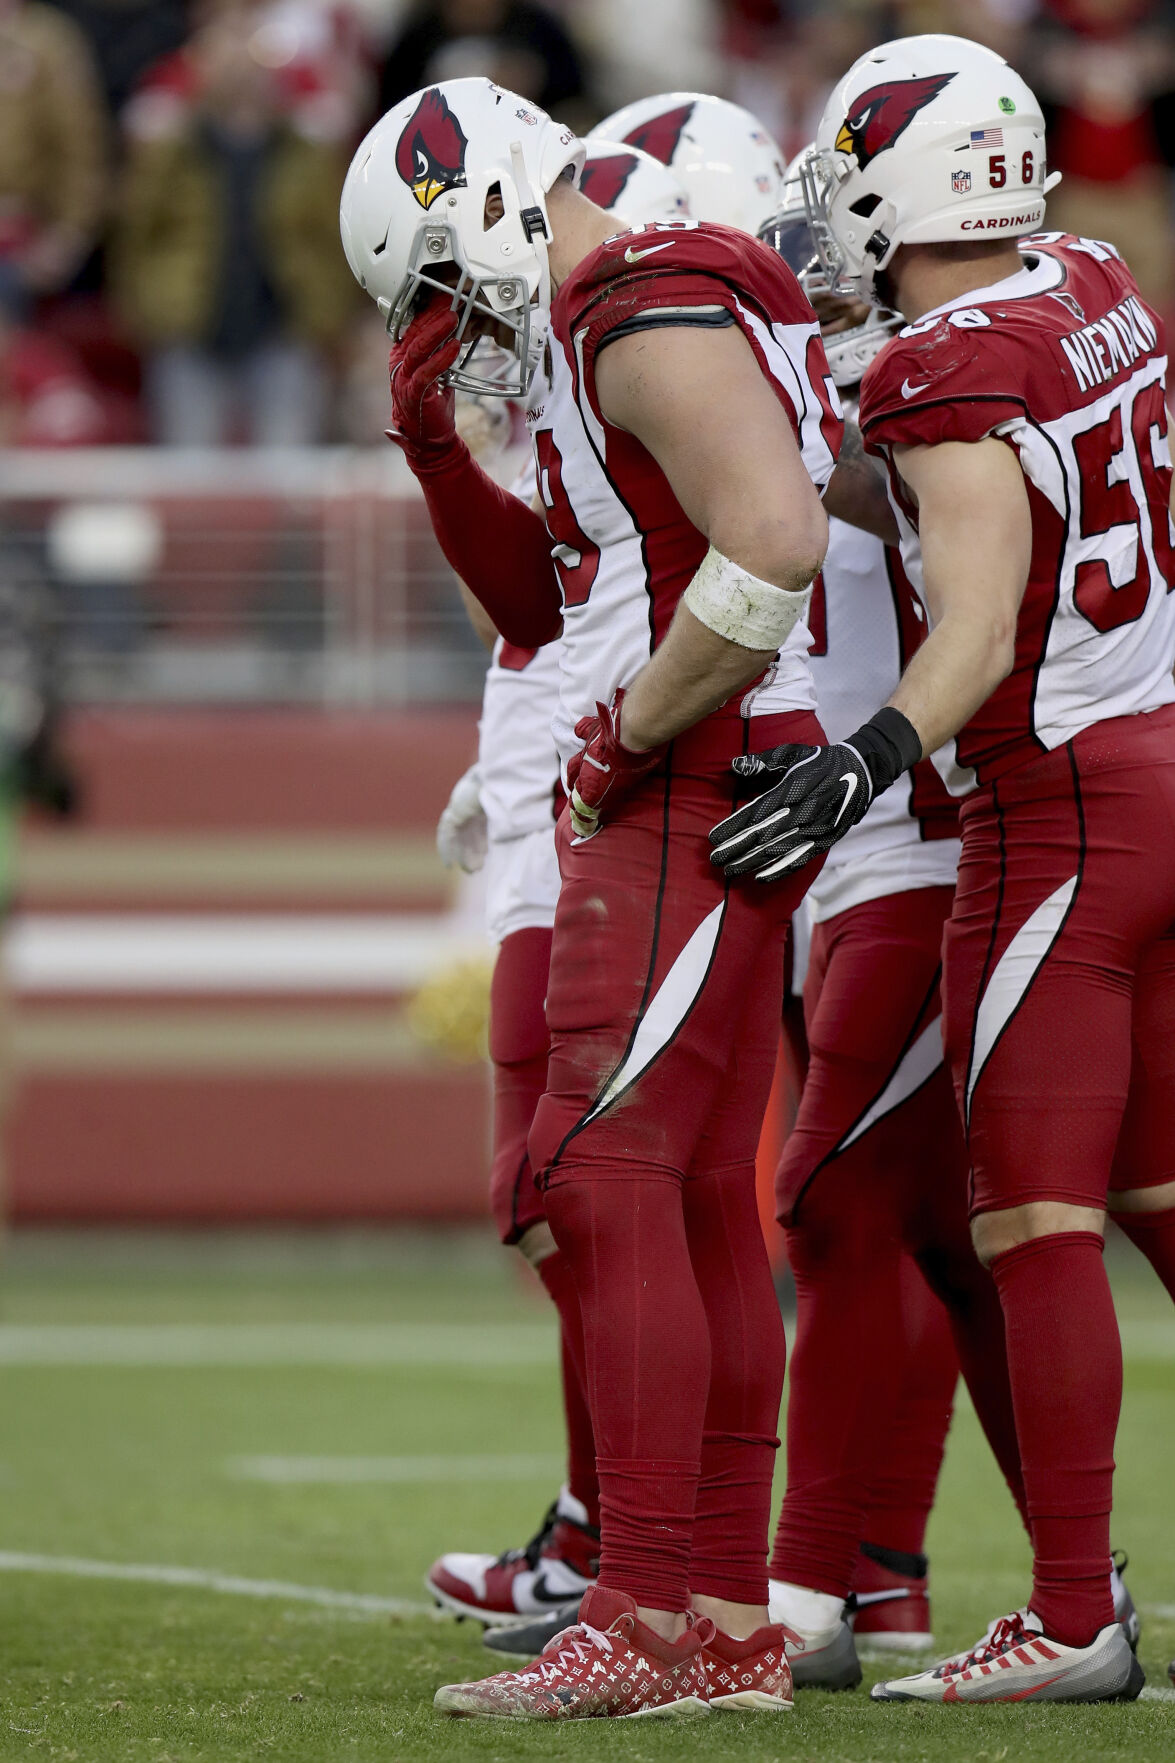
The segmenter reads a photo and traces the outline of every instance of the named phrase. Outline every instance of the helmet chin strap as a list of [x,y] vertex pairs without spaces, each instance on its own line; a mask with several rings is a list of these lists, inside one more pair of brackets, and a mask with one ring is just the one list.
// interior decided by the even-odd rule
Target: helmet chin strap
[[511,168],[520,206],[520,221],[528,240],[534,247],[541,267],[540,299],[545,308],[550,302],[550,275],[547,248],[549,231],[547,219],[531,187],[525,164],[521,142],[511,142],[510,150]]

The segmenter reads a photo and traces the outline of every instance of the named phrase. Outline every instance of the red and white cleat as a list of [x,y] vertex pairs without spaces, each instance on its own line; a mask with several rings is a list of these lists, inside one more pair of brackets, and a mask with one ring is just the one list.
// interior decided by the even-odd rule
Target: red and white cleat
[[715,1629],[711,1634],[702,1629],[702,1654],[711,1709],[717,1712],[794,1712],[792,1674],[786,1651],[788,1632],[781,1624],[762,1627],[746,1639],[735,1639]]
[[424,1581],[435,1601],[461,1618],[467,1616],[498,1627],[527,1622],[575,1604],[594,1583],[598,1572],[599,1531],[588,1524],[585,1508],[564,1489],[546,1515],[538,1532],[524,1548],[510,1550],[500,1555],[449,1553],[435,1561]]
[[861,1544],[849,1607],[850,1620],[859,1654],[923,1653],[933,1649],[928,1586],[928,1564],[925,1556],[900,1553],[869,1544]]
[[702,1657],[702,1638],[713,1625],[697,1622],[676,1642],[667,1642],[638,1620],[634,1600],[621,1593],[594,1587],[584,1597],[580,1621],[554,1638],[540,1656],[524,1670],[502,1672],[479,1681],[441,1687],[433,1700],[438,1711],[455,1716],[519,1719],[567,1719],[694,1716],[709,1714],[706,1671]]
[[1045,1635],[1035,1614],[1022,1609],[995,1624],[989,1636],[969,1653],[907,1677],[873,1685],[872,1699],[882,1701],[927,1701],[940,1703],[1037,1702],[1085,1703],[1136,1699],[1146,1679],[1117,1621],[1104,1627],[1086,1648],[1070,1647]]

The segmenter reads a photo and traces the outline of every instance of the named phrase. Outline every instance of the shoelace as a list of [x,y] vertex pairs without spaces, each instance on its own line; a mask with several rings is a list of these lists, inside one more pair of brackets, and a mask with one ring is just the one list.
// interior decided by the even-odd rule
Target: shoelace
[[570,1666],[586,1661],[594,1650],[602,1651],[606,1656],[613,1653],[613,1642],[609,1636],[586,1623],[580,1623],[570,1627],[554,1637],[534,1667],[518,1675],[521,1682],[543,1683]]
[[953,1674],[988,1662],[1019,1643],[1037,1638],[1034,1632],[1026,1630],[1019,1612],[997,1621],[987,1636],[969,1653],[962,1658],[951,1662],[945,1669]]

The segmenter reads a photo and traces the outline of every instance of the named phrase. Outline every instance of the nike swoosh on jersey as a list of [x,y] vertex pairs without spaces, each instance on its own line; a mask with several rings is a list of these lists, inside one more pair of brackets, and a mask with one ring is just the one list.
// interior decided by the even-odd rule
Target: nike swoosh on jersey
[[671,240],[647,248],[638,252],[629,247],[625,252],[625,261],[631,264],[639,261],[654,253],[671,247],[676,241]]
[[903,397],[907,399],[928,388],[931,382],[926,382],[913,386],[907,377],[901,387],[901,393]]

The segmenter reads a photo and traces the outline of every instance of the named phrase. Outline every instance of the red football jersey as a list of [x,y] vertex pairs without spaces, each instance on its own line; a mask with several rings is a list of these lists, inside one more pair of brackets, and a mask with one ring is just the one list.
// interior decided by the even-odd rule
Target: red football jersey
[[[636,438],[604,421],[595,390],[595,362],[600,351],[619,337],[663,325],[739,326],[790,419],[812,480],[821,488],[831,475],[844,429],[812,307],[779,257],[747,235],[722,227],[671,223],[633,229],[603,243],[560,287],[553,305],[549,378],[527,412],[564,601],[560,708],[554,724],[562,759],[577,749],[574,722],[635,677],[667,630],[678,602],[706,553],[709,542],[686,517],[659,465]],[[815,699],[806,658],[809,636],[802,622],[795,627],[769,676],[726,710],[749,715],[815,707]]]
[[1166,346],[1160,319],[1143,301],[1127,266],[1109,244],[1054,233],[1021,240],[1022,271],[994,287],[971,292],[902,330],[871,365],[861,387],[861,425],[867,447],[886,460],[908,574],[922,591],[916,508],[892,460],[894,447],[1000,436],[1016,450],[1025,478],[1032,516],[1033,544],[1028,582],[1018,621],[1014,668],[957,737],[958,760],[983,781],[1062,744],[1089,724],[1175,702],[1175,554],[1169,508],[1171,477],[1165,401]]

